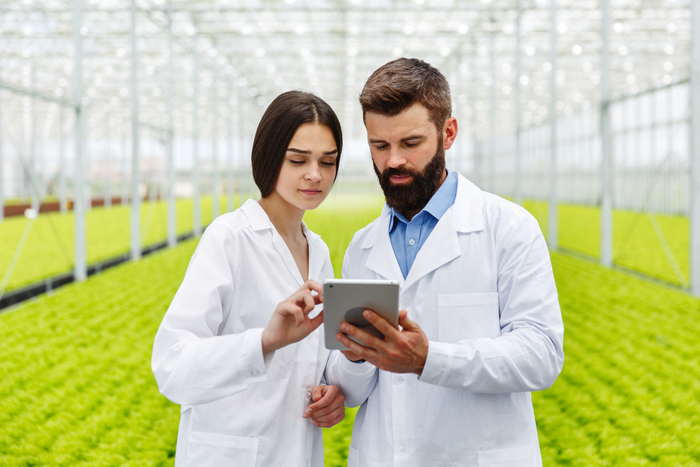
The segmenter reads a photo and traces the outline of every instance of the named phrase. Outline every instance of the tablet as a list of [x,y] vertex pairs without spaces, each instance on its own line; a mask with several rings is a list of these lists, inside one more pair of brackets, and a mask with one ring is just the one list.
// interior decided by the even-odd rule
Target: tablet
[[365,309],[371,309],[381,316],[398,329],[399,295],[399,285],[398,281],[378,280],[327,279],[323,285],[324,317],[324,331],[325,345],[327,349],[349,350],[337,340],[336,334],[340,332],[341,323],[345,321],[378,337],[384,339],[383,335],[362,316]]

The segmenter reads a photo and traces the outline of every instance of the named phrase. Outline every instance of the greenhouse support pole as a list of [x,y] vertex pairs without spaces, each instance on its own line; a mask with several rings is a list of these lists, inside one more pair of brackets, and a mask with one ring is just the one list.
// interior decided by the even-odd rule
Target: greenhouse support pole
[[124,129],[122,137],[122,151],[123,163],[121,195],[121,204],[124,205],[128,202],[129,180],[128,153],[128,144],[127,139],[126,130]]
[[[246,147],[244,138],[246,134],[245,129],[245,122],[243,93],[241,88],[239,85],[237,92],[237,99],[238,105],[237,105],[239,125],[239,142],[238,146],[239,150],[239,161],[246,161]],[[244,196],[245,192],[242,185],[245,180],[241,181],[240,172],[237,175],[236,191],[239,196],[239,203],[242,204],[245,200]]]
[[602,54],[601,61],[601,90],[602,98],[600,115],[601,155],[601,197],[600,224],[601,228],[600,237],[600,256],[601,264],[607,267],[613,267],[613,245],[612,241],[613,235],[612,208],[612,154],[610,108],[611,103],[610,99],[609,42],[610,16],[610,0],[602,0],[601,5],[602,10],[601,43]]
[[516,19],[515,34],[516,43],[515,66],[514,98],[515,110],[515,159],[514,176],[515,174],[514,199],[515,203],[522,205],[521,181],[521,147],[522,133],[521,110],[521,85],[520,81],[521,69],[521,30],[522,2],[519,1]]
[[495,33],[491,32],[489,45],[490,51],[490,77],[491,77],[489,101],[489,135],[490,139],[489,144],[489,184],[488,191],[492,193],[496,193],[495,155],[495,133],[496,117],[496,85],[495,64],[496,60],[495,41]]
[[74,205],[74,278],[76,282],[81,282],[87,279],[86,230],[86,223],[83,192],[84,178],[83,149],[84,116],[82,102],[82,57],[83,53],[82,44],[82,21],[81,0],[74,0],[73,24],[74,28],[74,92],[76,117],[75,118],[75,168],[73,201]]
[[112,190],[111,181],[112,173],[111,168],[112,164],[111,157],[112,157],[110,139],[110,113],[105,111],[105,144],[106,148],[105,152],[106,158],[106,181],[104,205],[104,209],[110,209],[112,204]]
[[558,217],[557,168],[557,116],[556,105],[557,97],[556,80],[557,58],[557,23],[556,19],[557,7],[557,0],[551,0],[550,8],[551,22],[551,30],[550,59],[551,63],[550,86],[550,178],[548,210],[547,239],[549,248],[555,252],[558,248]]
[[59,114],[59,206],[61,214],[66,214],[67,210],[66,193],[66,184],[65,161],[65,139],[64,135],[65,115],[65,107],[61,104]]
[[177,218],[177,214],[175,200],[175,182],[174,159],[174,111],[173,107],[174,91],[174,54],[172,24],[172,2],[169,2],[167,11],[168,27],[168,117],[169,126],[168,128],[167,165],[167,242],[169,247],[174,247],[177,242],[176,226]]
[[[37,138],[38,140],[37,123],[36,99],[33,95],[30,99],[30,120],[31,124],[30,133],[30,154],[28,162],[31,204],[31,208],[38,213],[40,204],[39,201],[39,189],[40,181],[37,172]],[[31,66],[31,86],[32,94],[36,96],[36,66]]]
[[3,156],[3,152],[2,125],[2,93],[0,90],[0,223],[4,220],[5,201],[4,194],[4,187]]
[[212,194],[213,198],[212,207],[212,220],[217,218],[221,214],[220,201],[220,177],[218,163],[218,107],[217,78],[216,63],[212,60],[212,84],[211,88],[212,112],[212,184]]
[[202,210],[200,194],[200,178],[199,155],[199,112],[200,108],[199,101],[199,66],[197,54],[198,37],[196,34],[193,39],[193,94],[194,108],[192,136],[193,180],[193,229],[195,237],[202,235]]
[[234,114],[233,114],[231,101],[232,97],[232,79],[230,76],[227,83],[227,99],[229,111],[228,124],[228,194],[227,211],[231,212],[236,209],[235,202],[235,193],[234,186],[235,186],[234,173]]
[[471,69],[472,81],[470,102],[471,100],[470,133],[472,141],[474,181],[473,182],[482,189],[484,188],[483,169],[483,162],[479,148],[477,132],[477,119],[476,110],[477,91],[478,77],[476,59],[476,46],[474,38],[472,38],[472,50]]
[[692,109],[691,114],[691,177],[690,184],[691,188],[690,213],[690,281],[691,293],[696,296],[700,296],[700,0],[692,0],[692,15],[691,68],[690,88]]
[[131,260],[137,260],[141,258],[140,221],[140,212],[141,208],[139,170],[139,119],[138,96],[138,62],[136,29],[137,13],[136,0],[131,0],[131,29],[132,65],[131,81],[132,127],[132,157],[130,223],[131,255]]

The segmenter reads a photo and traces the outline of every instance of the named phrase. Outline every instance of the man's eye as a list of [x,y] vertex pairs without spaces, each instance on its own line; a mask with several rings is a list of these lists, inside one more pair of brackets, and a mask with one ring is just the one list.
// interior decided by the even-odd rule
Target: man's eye
[[408,147],[413,148],[411,147],[415,147],[420,143],[414,142],[408,142],[404,144],[406,145],[404,146]]
[[384,150],[388,148],[388,145],[378,145],[377,144],[376,149],[380,150]]

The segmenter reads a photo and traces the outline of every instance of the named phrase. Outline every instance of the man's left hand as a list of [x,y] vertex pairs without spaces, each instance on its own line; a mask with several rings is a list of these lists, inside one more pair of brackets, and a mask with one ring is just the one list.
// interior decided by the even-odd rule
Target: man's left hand
[[365,310],[363,316],[385,336],[384,340],[378,338],[347,323],[341,324],[341,330],[359,341],[362,345],[355,342],[342,333],[337,334],[337,339],[350,350],[359,356],[382,370],[397,373],[412,373],[421,374],[427,357],[429,342],[427,336],[418,325],[407,317],[407,311],[404,309],[399,311],[399,324],[402,329],[398,330],[382,317],[370,310]]

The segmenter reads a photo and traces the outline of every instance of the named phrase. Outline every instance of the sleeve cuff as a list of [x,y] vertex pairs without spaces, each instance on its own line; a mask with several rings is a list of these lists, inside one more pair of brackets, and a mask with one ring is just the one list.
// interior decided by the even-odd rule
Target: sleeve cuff
[[341,354],[340,365],[343,372],[355,376],[361,376],[375,371],[376,367],[370,363],[365,361],[366,362],[359,363],[351,361]]
[[429,346],[427,358],[422,372],[418,379],[419,381],[439,386],[446,376],[446,371],[452,358],[452,352],[451,345],[447,343],[434,341],[429,341]]
[[256,328],[246,331],[246,341],[243,347],[245,350],[242,356],[247,374],[247,382],[267,381],[267,370],[273,358],[275,352],[270,352],[266,355],[263,355],[262,348],[262,336],[263,328]]

